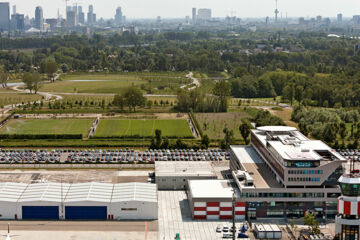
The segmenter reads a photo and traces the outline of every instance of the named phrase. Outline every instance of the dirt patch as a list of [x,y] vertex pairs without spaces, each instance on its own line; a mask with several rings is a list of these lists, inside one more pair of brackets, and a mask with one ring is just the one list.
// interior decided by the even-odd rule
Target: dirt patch
[[293,109],[291,108],[283,108],[282,111],[269,109],[269,111],[271,114],[281,118],[285,123],[286,125],[294,127],[298,127],[297,123],[291,121],[291,116]]

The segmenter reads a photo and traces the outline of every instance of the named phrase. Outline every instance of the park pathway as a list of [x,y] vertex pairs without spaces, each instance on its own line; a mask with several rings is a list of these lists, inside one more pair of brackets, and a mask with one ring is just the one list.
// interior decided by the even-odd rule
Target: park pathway
[[193,90],[198,87],[200,87],[200,83],[198,79],[194,77],[194,76],[193,72],[188,72],[190,73],[185,76],[193,81],[192,82],[192,83],[184,85],[179,88],[183,89],[186,88],[187,86],[196,85],[190,88],[188,88],[189,91]]

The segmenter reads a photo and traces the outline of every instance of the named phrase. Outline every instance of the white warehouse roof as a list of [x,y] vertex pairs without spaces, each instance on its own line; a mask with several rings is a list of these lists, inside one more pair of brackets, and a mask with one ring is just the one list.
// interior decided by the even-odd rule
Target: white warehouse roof
[[61,196],[64,201],[67,191],[69,190],[70,184],[60,183],[46,182],[48,183],[43,183],[29,184],[21,196],[18,200],[18,202],[31,202],[40,201],[57,202],[61,202]]
[[105,202],[110,202],[113,190],[113,184],[104,183],[90,182],[88,183],[84,183],[72,184],[66,196],[65,202],[79,202],[84,201]]
[[157,202],[157,195],[156,193],[157,189],[155,184],[139,183],[121,183],[119,184],[115,184],[112,198],[112,202],[136,201],[149,202]]
[[107,203],[114,202],[132,201],[151,202],[157,202],[157,189],[155,184],[143,183],[125,183],[115,184],[94,182],[70,184],[50,182],[29,184],[8,182],[0,182],[0,201],[5,202],[37,202],[41,201],[54,202],[61,202],[61,196],[64,203],[91,201],[96,202],[103,202]]
[[7,182],[3,182],[1,183],[0,184],[0,201],[11,202],[17,202],[18,200],[25,190],[27,188],[28,184],[19,183]]

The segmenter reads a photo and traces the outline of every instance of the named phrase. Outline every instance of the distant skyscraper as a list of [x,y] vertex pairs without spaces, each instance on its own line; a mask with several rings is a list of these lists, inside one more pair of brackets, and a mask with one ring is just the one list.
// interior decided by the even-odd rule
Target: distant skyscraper
[[316,21],[319,22],[323,21],[322,20],[322,15],[321,17],[320,15],[316,17]]
[[13,14],[16,14],[17,12],[17,10],[16,5],[13,5]]
[[85,15],[83,11],[82,6],[78,6],[78,11],[77,15],[78,21],[77,19],[78,23],[79,24],[80,24],[84,25],[85,23]]
[[337,22],[340,23],[342,22],[343,16],[340,12],[337,16]]
[[42,31],[43,29],[44,20],[43,17],[43,11],[42,7],[38,6],[37,8],[36,6],[35,15],[35,28],[36,28]]
[[8,31],[10,27],[10,6],[8,2],[1,2],[0,5],[0,32],[4,31]]
[[84,12],[79,12],[78,15],[78,23],[84,25],[85,23],[85,16]]
[[197,20],[210,20],[212,16],[212,12],[211,9],[199,9],[198,11]]
[[196,11],[197,9],[196,8],[192,8],[192,22],[195,23],[196,23],[197,14]]
[[89,7],[87,17],[87,22],[89,26],[90,24],[90,26],[96,23],[96,14],[94,14],[94,12],[93,5],[89,5]]
[[120,7],[119,6],[116,10],[115,20],[115,24],[118,25],[122,25],[123,16],[122,12],[122,8]]
[[76,12],[74,11],[68,11],[67,13],[67,17],[66,21],[67,27],[75,27],[76,25]]
[[23,14],[12,14],[11,19],[11,30],[16,31],[23,31],[25,28],[25,18]]

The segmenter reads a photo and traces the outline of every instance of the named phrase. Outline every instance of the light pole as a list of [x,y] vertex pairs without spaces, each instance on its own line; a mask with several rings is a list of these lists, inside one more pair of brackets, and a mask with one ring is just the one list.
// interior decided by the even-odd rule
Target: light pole
[[236,234],[235,223],[235,215],[236,199],[236,194],[234,189],[233,188],[232,204],[232,239],[234,240],[236,239],[236,235],[235,237]]

